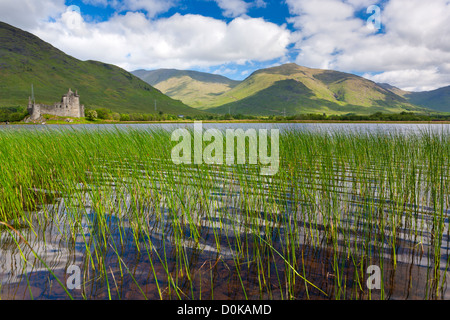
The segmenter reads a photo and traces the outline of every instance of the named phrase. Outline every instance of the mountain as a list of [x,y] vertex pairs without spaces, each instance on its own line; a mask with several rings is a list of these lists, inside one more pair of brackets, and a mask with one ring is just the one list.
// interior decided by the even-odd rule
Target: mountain
[[444,87],[436,90],[423,92],[412,92],[405,95],[405,96],[411,103],[440,112],[450,112],[450,86]]
[[213,100],[218,96],[230,90],[239,84],[239,81],[235,81],[220,75],[206,73],[188,70],[163,69],[149,71],[143,70],[136,70],[131,73],[153,86],[172,98],[179,100],[192,107],[202,109],[210,105]]
[[264,115],[292,115],[302,113],[312,113],[345,114],[349,113],[364,114],[371,114],[377,112],[389,113],[412,112],[425,112],[425,109],[412,104],[406,99],[391,91],[386,89],[372,81],[352,74],[328,70],[312,69],[292,64],[286,64],[281,66],[260,70],[255,72],[237,86],[215,98],[210,105],[209,112],[222,113]]
[[37,103],[52,104],[60,100],[62,96],[70,89],[78,91],[82,103],[88,108],[104,107],[120,113],[155,113],[155,101],[158,110],[168,114],[177,114],[192,115],[197,114],[201,111],[188,107],[180,101],[174,100],[132,74],[116,66],[96,61],[81,61],[66,54],[35,36],[5,23],[0,22],[0,107],[26,106],[33,86]]
[[398,96],[404,97],[411,92],[407,91],[405,91],[397,87],[391,85],[387,83],[378,83],[376,84],[383,88],[392,92],[395,94],[400,95]]

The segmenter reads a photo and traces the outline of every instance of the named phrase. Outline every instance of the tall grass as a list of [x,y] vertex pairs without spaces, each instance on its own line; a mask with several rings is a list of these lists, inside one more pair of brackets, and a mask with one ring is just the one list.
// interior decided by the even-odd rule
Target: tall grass
[[[3,256],[20,254],[21,267],[15,272],[26,275],[27,298],[32,296],[33,274],[39,271],[53,271],[48,276],[49,283],[59,277],[53,288],[55,296],[91,299],[125,299],[131,297],[150,299],[218,299],[229,298],[266,299],[387,299],[391,297],[439,299],[444,297],[447,282],[448,254],[444,241],[448,241],[449,173],[450,134],[427,131],[414,134],[370,133],[322,133],[287,131],[280,135],[280,171],[275,177],[260,176],[258,165],[174,165],[171,160],[171,132],[159,129],[149,130],[125,129],[90,131],[86,129],[60,130],[0,130],[0,220],[12,228],[3,228],[0,243]],[[57,290],[67,277],[66,270],[70,264],[80,265],[83,273],[83,286],[77,291]],[[377,264],[382,270],[382,290],[368,290],[366,267]],[[48,254],[55,245],[65,254],[54,256]],[[3,284],[1,293],[10,298],[12,289]],[[420,277],[410,276],[415,271]]]

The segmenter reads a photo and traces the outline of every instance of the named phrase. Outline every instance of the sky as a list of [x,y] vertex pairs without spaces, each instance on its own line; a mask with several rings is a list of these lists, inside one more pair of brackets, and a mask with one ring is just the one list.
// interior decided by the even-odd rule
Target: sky
[[117,65],[129,71],[140,69],[152,70],[162,68],[186,69],[220,74],[236,80],[243,80],[256,70],[288,63],[296,63],[305,67],[336,70],[356,74],[377,82],[387,83],[409,91],[426,91],[450,85],[450,0],[285,0],[281,1],[259,0],[0,0],[0,20],[32,33],[61,50],[81,60],[96,60]]

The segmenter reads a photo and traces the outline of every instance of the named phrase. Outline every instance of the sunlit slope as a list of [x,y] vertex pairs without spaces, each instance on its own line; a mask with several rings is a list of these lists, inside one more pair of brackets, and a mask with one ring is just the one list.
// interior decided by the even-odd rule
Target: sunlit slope
[[142,70],[133,71],[132,73],[167,95],[184,103],[192,107],[201,109],[209,107],[218,96],[230,90],[241,82],[235,81],[219,75],[187,70],[163,69],[150,71]]
[[396,113],[404,111],[413,112],[420,112],[424,109],[411,104],[404,98],[386,89],[367,79],[351,74],[328,70],[312,69],[292,64],[288,64],[280,66],[257,71],[233,89],[219,96],[212,102],[210,111],[222,113],[266,115],[310,113],[344,114],[348,113],[369,114],[377,112]]

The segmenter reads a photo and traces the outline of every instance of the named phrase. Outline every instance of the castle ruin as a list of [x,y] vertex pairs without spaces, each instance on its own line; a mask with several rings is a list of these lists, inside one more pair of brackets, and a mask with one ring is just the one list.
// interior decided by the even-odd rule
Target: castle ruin
[[84,105],[80,105],[80,97],[77,92],[72,92],[70,88],[68,93],[62,96],[61,102],[54,103],[52,106],[41,104],[37,104],[29,98],[28,108],[28,112],[30,116],[30,120],[36,120],[45,114],[63,117],[73,117],[78,118],[85,117]]

